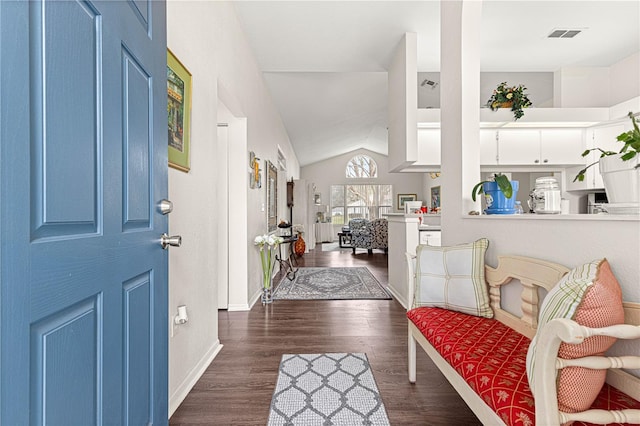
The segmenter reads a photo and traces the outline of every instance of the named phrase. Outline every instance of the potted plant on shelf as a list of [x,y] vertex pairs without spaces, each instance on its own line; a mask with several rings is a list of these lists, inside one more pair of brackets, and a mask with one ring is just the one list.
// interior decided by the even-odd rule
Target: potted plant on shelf
[[593,151],[600,151],[600,156],[598,160],[593,162],[578,172],[573,181],[584,181],[586,170],[598,163],[609,203],[633,203],[640,204],[640,154],[640,131],[635,115],[629,111],[628,116],[632,122],[632,129],[617,136],[617,140],[624,143],[619,152],[607,151],[597,147],[585,150],[582,154],[583,158]]
[[491,180],[482,181],[475,185],[472,191],[472,198],[475,203],[476,196],[480,194],[484,193],[487,206],[486,214],[516,214],[515,204],[514,206],[519,185],[519,181],[510,181],[509,178],[501,173],[496,173]]
[[524,115],[523,109],[533,105],[525,91],[527,88],[523,85],[513,86],[509,87],[506,82],[501,82],[494,91],[492,95],[486,104],[493,112],[500,108],[510,108],[514,115],[516,121]]

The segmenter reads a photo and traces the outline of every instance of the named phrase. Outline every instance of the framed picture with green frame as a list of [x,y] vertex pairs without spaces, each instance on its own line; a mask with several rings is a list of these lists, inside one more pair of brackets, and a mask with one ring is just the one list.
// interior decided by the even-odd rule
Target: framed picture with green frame
[[170,167],[186,172],[190,171],[191,113],[192,76],[185,66],[181,63],[173,53],[168,48],[167,53],[167,89],[168,137],[168,163]]

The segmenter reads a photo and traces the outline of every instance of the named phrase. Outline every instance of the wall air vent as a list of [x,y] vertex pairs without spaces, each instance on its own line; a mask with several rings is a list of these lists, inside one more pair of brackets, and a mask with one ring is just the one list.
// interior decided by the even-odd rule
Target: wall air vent
[[434,81],[427,79],[426,79],[422,81],[420,85],[422,87],[426,87],[428,86],[432,88],[433,90],[437,85],[438,87],[438,83]]
[[554,29],[548,36],[548,38],[573,38],[578,34],[583,31],[582,30],[574,29]]

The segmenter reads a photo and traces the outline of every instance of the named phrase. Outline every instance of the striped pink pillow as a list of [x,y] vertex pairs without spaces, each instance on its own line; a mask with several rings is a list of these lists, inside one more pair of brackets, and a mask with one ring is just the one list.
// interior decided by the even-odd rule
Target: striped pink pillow
[[[606,259],[602,259],[576,267],[561,279],[545,298],[540,309],[538,330],[554,318],[566,318],[575,320],[580,325],[597,328],[624,323],[621,289]],[[605,381],[606,370],[594,370],[577,367],[570,367],[558,371],[558,404],[561,412],[579,412],[588,409],[596,398]],[[565,359],[573,359],[587,356],[602,355],[615,343],[616,338],[601,336],[591,336],[579,345],[564,344],[560,346],[558,356]],[[534,336],[527,355],[527,370],[530,386],[533,392],[534,362],[537,340]]]

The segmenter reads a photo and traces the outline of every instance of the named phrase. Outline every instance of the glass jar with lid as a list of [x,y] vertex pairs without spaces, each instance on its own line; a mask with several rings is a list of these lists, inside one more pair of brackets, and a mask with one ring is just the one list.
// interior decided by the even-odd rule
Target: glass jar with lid
[[529,207],[534,213],[543,214],[561,214],[561,193],[557,179],[554,177],[550,176],[548,177],[541,177],[536,179],[534,190],[531,190],[529,202],[528,200]]

